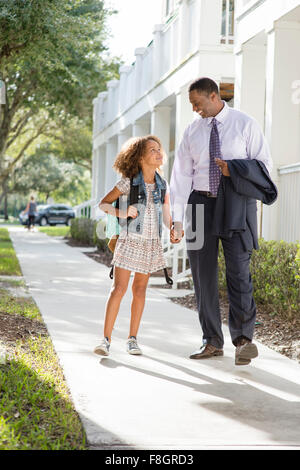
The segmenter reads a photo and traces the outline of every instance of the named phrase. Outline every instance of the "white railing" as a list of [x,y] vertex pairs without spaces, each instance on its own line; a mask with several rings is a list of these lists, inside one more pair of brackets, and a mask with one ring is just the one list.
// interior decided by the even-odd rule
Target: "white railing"
[[92,215],[92,210],[96,202],[95,200],[91,199],[91,200],[83,202],[83,203],[78,205],[73,208],[75,212],[75,216],[79,218],[82,217],[90,218]]
[[278,171],[280,176],[279,187],[279,202],[280,206],[279,235],[280,239],[290,242],[295,242],[300,241],[300,162],[299,163],[282,167]]
[[191,276],[191,271],[188,265],[188,259],[187,254],[186,243],[184,239],[179,243],[175,245],[170,243],[169,236],[169,232],[164,232],[162,239],[162,243],[164,251],[164,255],[167,263],[167,267],[172,268],[173,289],[177,289],[178,283],[182,281]]

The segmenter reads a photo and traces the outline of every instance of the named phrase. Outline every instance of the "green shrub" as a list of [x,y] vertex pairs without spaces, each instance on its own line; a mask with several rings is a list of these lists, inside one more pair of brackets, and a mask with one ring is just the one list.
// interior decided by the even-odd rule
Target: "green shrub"
[[[266,241],[261,239],[259,243],[261,249],[253,251],[251,262],[251,271],[254,290],[254,297],[257,304],[261,304],[271,314],[279,314],[288,319],[292,319],[297,316],[300,317],[300,245],[293,243],[289,243],[282,241]],[[226,288],[226,281],[225,262],[222,248],[220,243],[219,266],[219,289],[223,292]]]
[[299,252],[299,246],[292,243],[271,241],[267,242],[261,239],[259,251],[254,251],[252,258],[252,275],[255,297],[256,302],[268,305],[270,309],[270,313],[274,314],[279,313],[290,319],[296,315],[300,315],[300,266],[296,256]]
[[70,232],[71,236],[74,240],[79,241],[90,246],[95,246],[94,240],[95,224],[96,223],[94,220],[86,218],[76,218],[71,220],[71,225]]
[[71,228],[70,230],[71,238],[75,240],[86,244],[90,246],[94,246],[100,251],[105,251],[108,249],[107,246],[108,239],[105,238],[105,221],[100,221],[98,222],[94,220],[86,218],[76,218],[71,221]]

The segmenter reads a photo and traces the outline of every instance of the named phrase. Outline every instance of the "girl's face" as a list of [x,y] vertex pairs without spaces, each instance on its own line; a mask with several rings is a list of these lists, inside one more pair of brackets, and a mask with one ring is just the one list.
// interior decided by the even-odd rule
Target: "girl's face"
[[162,150],[160,146],[157,142],[153,140],[149,140],[146,144],[146,150],[144,155],[142,158],[141,163],[144,164],[148,165],[155,168],[160,167],[163,163],[163,157]]

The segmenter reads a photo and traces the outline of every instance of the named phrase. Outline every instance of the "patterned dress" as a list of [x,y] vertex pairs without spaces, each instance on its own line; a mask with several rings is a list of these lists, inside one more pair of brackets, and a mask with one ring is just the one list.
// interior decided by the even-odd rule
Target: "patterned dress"
[[[164,258],[162,245],[158,230],[157,214],[153,200],[152,192],[155,188],[155,184],[149,184],[145,183],[147,195],[147,200],[144,217],[143,230],[141,234],[127,232],[127,227],[123,228],[117,242],[112,263],[115,266],[128,270],[145,274],[152,273],[165,268],[166,264]],[[129,195],[130,191],[130,178],[123,178],[115,185],[123,195]]]

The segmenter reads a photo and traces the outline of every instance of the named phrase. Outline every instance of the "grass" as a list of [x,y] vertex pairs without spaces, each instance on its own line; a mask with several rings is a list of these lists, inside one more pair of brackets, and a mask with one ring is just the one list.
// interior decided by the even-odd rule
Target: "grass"
[[39,310],[35,303],[32,299],[18,298],[9,293],[4,289],[0,289],[0,313],[20,315],[26,318],[42,320]]
[[[14,315],[13,325],[17,324],[14,336],[18,339],[18,332],[24,333],[23,338],[4,344],[5,348],[8,353],[8,357],[5,364],[0,364],[0,450],[87,450],[86,437],[81,421],[75,409],[61,368],[50,338],[45,328],[39,309],[32,299],[15,297],[2,287],[0,293],[0,327],[7,328],[7,315]],[[4,274],[2,268],[6,266],[1,255],[9,253],[10,258],[16,257],[7,231],[0,230],[0,273]],[[11,274],[20,274],[17,269],[11,270]],[[27,326],[29,321],[31,326]]]
[[74,408],[56,355],[49,337],[41,337],[31,338],[25,342],[19,341],[16,346],[13,357],[6,365],[0,365],[0,450],[82,450],[86,449],[85,435],[79,418]]
[[26,287],[24,280],[17,280],[6,278],[1,278],[1,275],[0,278],[0,287],[2,283],[6,288],[6,286],[11,287],[16,287],[14,288],[21,287]]
[[39,231],[45,233],[50,236],[68,236],[70,233],[70,227],[65,226],[59,227],[55,226],[53,227],[41,227],[40,226]]
[[8,233],[8,229],[0,228],[0,275],[15,275],[19,276],[22,275],[21,269]]
[[0,224],[9,225],[18,225],[22,226],[21,225],[20,221],[16,218],[10,217],[9,220],[5,220],[4,218],[0,216]]

